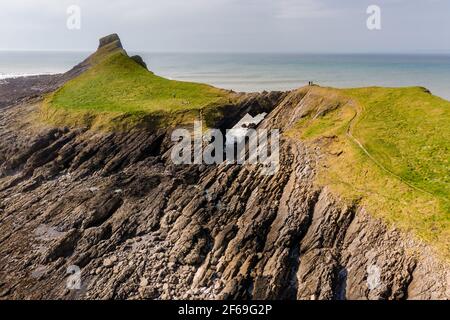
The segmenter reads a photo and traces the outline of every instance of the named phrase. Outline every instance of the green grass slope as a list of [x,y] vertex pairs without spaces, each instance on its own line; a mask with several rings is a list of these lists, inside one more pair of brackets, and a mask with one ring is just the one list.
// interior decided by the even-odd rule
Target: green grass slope
[[450,102],[432,95],[422,88],[417,87],[405,88],[383,88],[374,87],[368,88],[340,90],[324,88],[312,88],[312,94],[337,96],[334,104],[320,103],[297,124],[290,134],[301,138],[309,143],[320,144],[327,156],[319,175],[319,183],[330,186],[350,201],[359,201],[372,212],[402,228],[415,233],[424,240],[434,245],[446,258],[450,256]]
[[368,88],[369,89],[346,90],[345,93],[356,99],[363,108],[361,116],[356,120],[352,130],[353,135],[364,145],[368,152],[388,170],[394,173],[412,185],[418,188],[443,199],[449,200],[450,194],[450,102],[432,95],[419,88],[392,89]]
[[132,59],[123,50],[103,51],[93,55],[91,59],[93,63],[89,70],[67,83],[61,88],[47,98],[42,109],[42,113],[45,119],[56,124],[61,124],[79,126],[124,128],[131,127],[139,123],[149,121],[154,125],[164,126],[173,123],[183,123],[199,117],[201,110],[212,110],[216,107],[232,103],[234,99],[229,92],[203,84],[168,80],[150,72]]

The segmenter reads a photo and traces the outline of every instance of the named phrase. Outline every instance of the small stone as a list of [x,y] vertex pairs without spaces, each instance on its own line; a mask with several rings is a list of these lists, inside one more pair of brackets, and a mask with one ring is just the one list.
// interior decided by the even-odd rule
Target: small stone
[[146,278],[142,278],[140,282],[140,287],[146,287],[148,284],[148,279]]
[[165,294],[162,294],[160,298],[162,299],[160,300],[165,300],[169,299],[169,295],[164,293]]
[[103,260],[103,266],[106,267],[110,267],[117,261],[117,257],[116,256],[112,256],[112,257],[107,258]]
[[221,281],[217,281],[214,285],[214,289],[217,290],[219,290],[222,286],[220,282]]

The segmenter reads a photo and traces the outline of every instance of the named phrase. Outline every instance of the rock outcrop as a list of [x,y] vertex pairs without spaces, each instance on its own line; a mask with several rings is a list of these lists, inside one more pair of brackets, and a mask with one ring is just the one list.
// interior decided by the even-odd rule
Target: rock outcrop
[[[138,130],[127,132],[95,132],[80,128],[57,128],[36,124],[32,116],[39,106],[41,96],[19,101],[0,110],[0,299],[332,299],[449,299],[449,265],[435,257],[431,249],[379,220],[357,205],[347,205],[327,188],[315,184],[316,166],[321,157],[320,149],[309,146],[283,135],[280,146],[280,168],[274,176],[262,175],[260,165],[174,165],[170,159],[172,129]],[[245,95],[233,114],[229,114],[221,123],[221,129],[230,128],[246,113],[270,112],[259,128],[288,130],[309,103],[323,103],[323,97],[311,94],[312,86],[287,93],[266,93]],[[73,270],[79,270],[82,287],[69,289],[67,283]]]
[[141,56],[137,55],[133,55],[135,56],[131,56],[130,58],[140,65],[146,69],[147,69],[147,65],[144,60],[143,60]]
[[105,47],[109,46],[108,47],[124,49],[123,48],[120,38],[117,34],[110,34],[110,35],[103,37],[99,40],[99,45],[98,49]]

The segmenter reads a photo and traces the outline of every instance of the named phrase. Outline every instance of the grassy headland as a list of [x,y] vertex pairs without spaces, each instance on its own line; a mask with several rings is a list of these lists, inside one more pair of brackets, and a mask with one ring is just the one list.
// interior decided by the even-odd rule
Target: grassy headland
[[99,51],[91,57],[92,65],[86,72],[68,82],[45,100],[42,113],[46,120],[56,124],[108,128],[127,128],[139,125],[163,126],[184,123],[199,117],[200,111],[208,123],[208,116],[216,116],[215,107],[231,104],[234,100],[233,95],[226,91],[202,84],[169,80],[155,75],[129,57],[123,50]]
[[359,201],[372,212],[402,228],[417,234],[423,239],[437,247],[444,256],[450,257],[450,102],[432,95],[424,89],[419,87],[403,88],[383,88],[374,87],[368,88],[342,90],[322,88],[314,88],[316,93],[335,96],[334,104],[319,104],[301,120],[289,134],[305,139],[309,143],[320,144],[327,156],[319,175],[319,183],[330,186],[349,201]]

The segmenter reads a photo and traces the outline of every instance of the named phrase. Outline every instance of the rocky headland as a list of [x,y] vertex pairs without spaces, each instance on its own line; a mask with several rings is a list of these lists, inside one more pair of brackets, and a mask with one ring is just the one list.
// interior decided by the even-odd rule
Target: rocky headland
[[[280,144],[280,168],[275,175],[262,175],[260,166],[226,165],[174,165],[170,159],[172,127],[142,128],[124,131],[96,131],[87,127],[55,126],[38,120],[39,109],[46,94],[51,93],[89,69],[92,61],[88,59],[65,74],[4,80],[0,85],[0,299],[449,299],[449,265],[427,244],[377,217],[356,202],[348,203],[331,189],[315,182],[323,153],[321,148],[283,134]],[[287,133],[311,106],[334,104],[333,98],[325,96],[314,85],[289,92],[238,94],[239,98],[217,124],[220,129],[230,128],[246,114],[269,113],[257,128],[278,128]],[[81,288],[73,291],[67,288],[69,266],[78,266],[81,273]],[[100,40],[100,48],[122,49],[119,38],[113,35]],[[135,57],[135,61],[145,67],[143,60]]]

